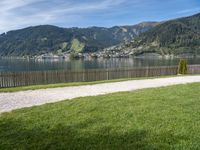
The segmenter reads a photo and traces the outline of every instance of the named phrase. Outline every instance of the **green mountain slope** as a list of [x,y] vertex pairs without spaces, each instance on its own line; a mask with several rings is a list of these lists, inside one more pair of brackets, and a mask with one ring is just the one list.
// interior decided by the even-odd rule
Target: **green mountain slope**
[[136,38],[131,42],[115,47],[116,50],[127,51],[132,54],[135,55],[140,55],[146,53],[155,53],[163,55],[179,55],[186,54],[199,55],[200,53],[200,14],[196,14],[196,15],[188,17],[173,20],[165,22],[143,33],[137,38]]
[[0,35],[0,56],[15,56],[34,55],[38,55],[50,52],[56,53],[71,52],[94,52],[100,50],[104,48],[118,44],[125,41],[131,41],[133,38],[159,24],[155,22],[148,22],[132,26],[118,26],[110,28],[93,27],[89,28],[61,28],[54,26],[46,25],[33,27],[29,27],[24,29],[13,31],[6,33]]

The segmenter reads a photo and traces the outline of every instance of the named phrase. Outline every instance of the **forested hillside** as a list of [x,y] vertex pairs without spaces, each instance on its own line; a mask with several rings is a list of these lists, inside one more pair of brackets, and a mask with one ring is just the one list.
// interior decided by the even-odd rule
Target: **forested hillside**
[[30,56],[44,54],[50,52],[56,53],[57,54],[65,52],[94,52],[110,46],[116,45],[122,42],[127,41],[131,41],[133,38],[159,24],[155,22],[147,22],[136,25],[132,26],[117,26],[110,28],[97,27],[85,28],[61,28],[54,26],[49,25],[45,25],[33,27],[29,27],[24,29],[13,31],[8,32],[0,35],[0,56],[25,56],[29,55]]
[[163,55],[180,55],[184,54],[193,55],[199,55],[200,53],[200,14],[196,14],[196,15],[188,17],[173,20],[165,22],[143,33],[132,41],[125,44],[123,44],[117,47],[115,47],[115,49],[123,51],[125,50],[128,51],[134,55],[140,55],[146,53],[155,53]]

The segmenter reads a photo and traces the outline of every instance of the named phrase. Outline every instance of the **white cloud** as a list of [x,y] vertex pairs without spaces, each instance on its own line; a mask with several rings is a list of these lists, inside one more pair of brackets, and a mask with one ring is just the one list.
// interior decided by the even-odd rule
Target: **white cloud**
[[200,7],[196,7],[198,8],[185,9],[177,12],[177,14],[184,14],[191,13],[195,13],[200,11]]
[[71,21],[69,22],[77,21],[72,19],[75,15],[77,20],[77,18],[81,19],[82,17],[81,18],[82,13],[98,11],[106,10],[119,5],[125,2],[127,0],[104,0],[100,1],[100,2],[96,0],[88,2],[79,2],[69,1],[67,2],[60,0],[55,1],[53,0],[52,1],[56,2],[56,5],[51,5],[51,2],[48,0],[1,0],[0,3],[1,8],[0,11],[0,33],[19,28],[23,28],[23,27],[36,25],[43,24],[47,24],[56,23],[61,21],[60,19],[64,16],[65,19],[69,19]]
[[20,27],[22,25],[27,23],[24,22],[30,22],[30,20],[25,20],[26,17],[17,15],[17,11],[22,8],[37,2],[41,1],[43,0],[1,0],[0,3],[0,21],[0,32],[3,32]]
[[0,5],[1,7],[0,12],[4,14],[9,13],[11,12],[8,12],[18,8],[31,4],[36,2],[43,1],[41,0],[2,0],[0,1]]

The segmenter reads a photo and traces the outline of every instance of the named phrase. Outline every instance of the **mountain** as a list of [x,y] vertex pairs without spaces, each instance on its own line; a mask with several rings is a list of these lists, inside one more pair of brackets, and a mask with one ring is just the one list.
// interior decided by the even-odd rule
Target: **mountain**
[[110,46],[116,45],[122,42],[127,41],[131,41],[135,37],[144,32],[154,27],[159,23],[156,22],[146,22],[132,26],[117,26],[110,28],[97,27],[85,28],[62,28],[54,26],[49,25],[45,25],[30,27],[24,29],[13,31],[8,32],[0,35],[0,56],[24,56],[28,55],[30,56],[44,54],[50,52],[58,54],[60,53],[69,52],[77,53],[82,52],[94,52]]
[[200,14],[197,14],[192,16],[188,17],[181,18],[169,21],[164,22],[149,30],[143,33],[132,41],[116,46],[108,50],[117,51],[121,51],[134,55],[141,55],[151,53],[162,55],[200,55]]

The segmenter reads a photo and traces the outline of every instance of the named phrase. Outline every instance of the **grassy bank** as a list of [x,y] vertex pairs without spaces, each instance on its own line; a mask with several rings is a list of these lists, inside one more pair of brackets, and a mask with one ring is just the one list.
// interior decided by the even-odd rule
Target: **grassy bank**
[[64,83],[53,84],[41,85],[25,86],[18,87],[6,88],[0,88],[0,93],[5,92],[16,92],[20,91],[35,90],[41,89],[54,88],[65,87],[76,86],[87,85],[91,85],[105,83],[119,82],[122,81],[135,80],[133,79],[118,79],[114,80],[105,80],[101,81],[85,82],[80,82]]
[[112,94],[94,97],[79,98],[72,101],[67,101],[14,111],[14,112],[2,114],[0,117],[0,149],[37,149],[67,149],[71,150],[76,149],[93,149],[97,150],[118,149],[170,149],[181,150],[185,149],[189,150],[200,149],[200,137],[199,133],[200,129],[200,83],[194,83],[196,84],[181,85],[162,88],[140,90],[138,91]]
[[136,80],[146,79],[161,78],[172,77],[176,77],[174,76],[161,76],[159,77],[152,77],[146,78],[148,77],[131,78],[120,79],[112,80],[97,81],[89,82],[81,82],[67,83],[55,84],[41,85],[25,86],[20,87],[6,88],[0,88],[0,93],[7,92],[16,92],[20,91],[35,90],[41,89],[54,88],[65,87],[76,86],[87,85],[91,85],[105,83],[119,82],[123,81]]

